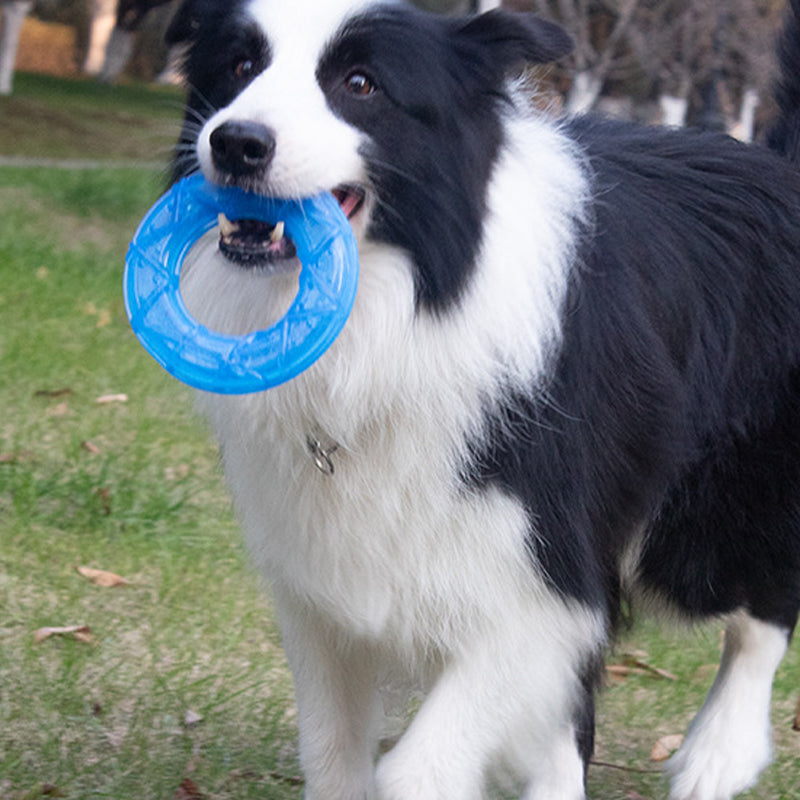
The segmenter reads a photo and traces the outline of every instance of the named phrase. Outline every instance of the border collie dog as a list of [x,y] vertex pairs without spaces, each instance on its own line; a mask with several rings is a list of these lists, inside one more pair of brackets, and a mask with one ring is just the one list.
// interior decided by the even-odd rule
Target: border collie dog
[[[294,199],[332,191],[349,217],[359,243],[360,274],[356,304],[342,333],[320,361],[289,383],[257,395],[200,397],[222,446],[224,465],[253,560],[270,582],[295,685],[307,800],[477,800],[498,764],[515,774],[526,800],[577,800],[585,795],[585,771],[593,746],[593,697],[623,601],[665,607],[684,619],[728,619],[721,670],[670,769],[673,800],[726,800],[753,784],[770,757],[770,684],[797,621],[800,591],[800,177],[793,162],[800,131],[800,0],[792,0],[782,46],[781,114],[768,147],[746,147],[722,135],[638,127],[589,117],[559,120],[533,106],[520,76],[525,66],[564,57],[572,43],[560,27],[530,15],[499,11],[463,18],[430,15],[400,3],[369,0],[185,0],[167,36],[185,47],[189,105],[174,163],[175,178],[201,169],[210,181]],[[273,324],[292,300],[300,267],[291,242],[254,221],[223,221],[218,238],[196,252],[182,289],[188,307],[210,327],[236,335]],[[422,685],[425,699],[390,752],[378,756],[383,688]]]

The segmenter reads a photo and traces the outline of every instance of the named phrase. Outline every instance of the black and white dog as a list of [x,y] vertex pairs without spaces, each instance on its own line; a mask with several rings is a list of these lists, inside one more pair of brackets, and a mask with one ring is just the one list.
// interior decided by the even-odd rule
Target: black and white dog
[[[753,784],[770,757],[770,685],[797,619],[800,593],[800,179],[792,161],[800,123],[800,0],[784,34],[783,112],[769,148],[745,147],[721,135],[648,129],[585,117],[558,121],[533,107],[518,76],[525,64],[558,60],[572,44],[559,27],[532,16],[498,12],[458,19],[429,15],[398,3],[368,0],[185,0],[168,35],[186,46],[189,110],[175,160],[175,177],[200,168],[210,180],[270,195],[302,197],[329,190],[339,199],[359,239],[361,275],[355,307],[339,339],[315,365],[286,385],[255,396],[201,398],[222,446],[225,467],[253,559],[270,581],[297,690],[301,754],[308,800],[474,800],[484,795],[488,772],[501,763],[520,778],[526,800],[579,800],[593,743],[593,695],[623,598],[652,602],[688,619],[729,617],[721,671],[671,768],[674,800],[725,800]],[[182,287],[189,308],[211,327],[239,334],[273,323],[293,297],[299,268],[291,242],[259,223],[222,220],[219,237],[196,257]],[[420,682],[428,690],[419,711],[392,751],[377,759],[382,686]]]

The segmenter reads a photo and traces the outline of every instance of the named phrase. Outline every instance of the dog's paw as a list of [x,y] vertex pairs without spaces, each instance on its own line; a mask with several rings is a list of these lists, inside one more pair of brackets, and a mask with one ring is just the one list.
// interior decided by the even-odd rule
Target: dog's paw
[[398,760],[385,756],[379,763],[376,776],[378,800],[408,800],[408,798],[419,798],[423,800],[445,800],[445,796],[436,793],[436,788],[429,777],[420,774],[404,768]]
[[480,800],[484,797],[479,776],[474,775],[469,769],[452,769],[451,762],[439,768],[422,752],[412,753],[402,752],[403,748],[399,746],[382,758],[378,765],[376,777],[378,800],[470,800]]
[[723,724],[713,721],[691,732],[681,748],[670,761],[667,768],[671,778],[670,800],[730,800],[755,784],[761,771],[768,765],[771,759],[771,749],[768,732],[764,731],[762,726],[752,727],[748,730],[734,724],[723,731]]
[[303,800],[330,800],[335,797],[338,800],[376,800],[376,796],[374,792],[371,788],[355,788],[338,791],[334,794],[324,791],[313,790],[307,786],[303,796]]

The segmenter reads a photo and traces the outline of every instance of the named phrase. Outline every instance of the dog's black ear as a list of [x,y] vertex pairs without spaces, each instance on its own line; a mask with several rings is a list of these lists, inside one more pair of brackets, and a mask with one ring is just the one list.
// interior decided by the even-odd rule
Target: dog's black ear
[[468,19],[460,24],[459,33],[476,45],[486,48],[504,71],[508,71],[525,63],[543,64],[558,60],[572,51],[575,44],[570,35],[560,26],[531,13],[515,13],[496,9]]
[[200,0],[184,0],[174,15],[165,33],[165,43],[170,46],[188,43],[195,37],[200,25],[200,16],[202,12]]

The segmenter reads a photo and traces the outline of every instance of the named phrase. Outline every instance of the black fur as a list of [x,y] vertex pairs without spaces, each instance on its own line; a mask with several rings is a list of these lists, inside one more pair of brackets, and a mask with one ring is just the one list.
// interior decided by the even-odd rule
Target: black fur
[[[371,238],[401,247],[413,254],[418,270],[416,276],[418,302],[426,309],[441,312],[457,300],[469,277],[482,236],[486,186],[502,139],[497,107],[504,101],[503,86],[507,72],[527,61],[546,62],[569,52],[573,43],[559,28],[530,15],[487,14],[464,22],[436,17],[404,7],[373,12],[349,24],[322,58],[317,77],[333,110],[346,121],[369,133],[371,145],[366,156],[379,204],[372,221]],[[355,68],[366,71],[379,89],[379,96],[366,103],[342,90],[344,76]]]
[[590,158],[596,198],[564,313],[564,341],[547,390],[508,396],[502,413],[487,420],[487,441],[476,445],[475,481],[499,484],[520,497],[537,521],[531,545],[553,585],[565,594],[590,603],[607,602],[610,617],[616,616],[618,560],[631,537],[646,534],[641,575],[644,584],[691,614],[706,616],[747,606],[755,616],[792,627],[800,601],[800,402],[796,370],[800,364],[800,175],[766,149],[744,147],[725,136],[644,129],[582,117],[569,123],[568,130]]

